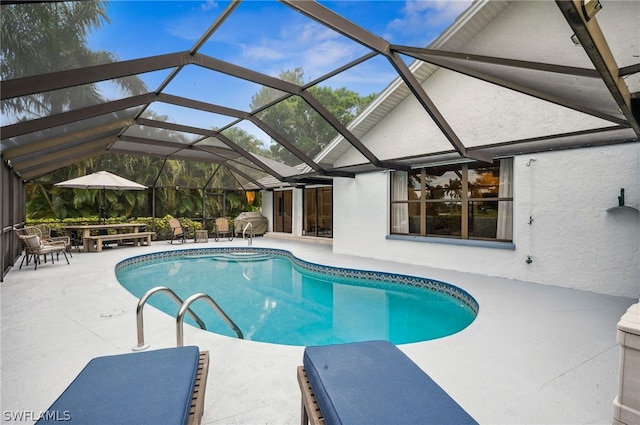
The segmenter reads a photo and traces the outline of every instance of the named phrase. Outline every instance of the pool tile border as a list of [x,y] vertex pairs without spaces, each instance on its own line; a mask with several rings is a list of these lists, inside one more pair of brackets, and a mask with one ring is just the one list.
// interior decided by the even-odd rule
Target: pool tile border
[[[166,251],[146,254],[129,258],[118,263],[115,268],[116,275],[127,268],[143,264],[151,264],[173,258],[184,258],[215,255],[220,254],[252,254],[269,255],[285,257],[292,261],[296,267],[308,273],[319,277],[328,275],[342,283],[348,284],[352,279],[365,281],[371,286],[382,286],[391,283],[430,290],[453,297],[465,305],[477,315],[479,310],[479,306],[476,300],[467,292],[451,284],[427,278],[376,271],[370,271],[336,267],[318,264],[299,259],[290,252],[282,249],[264,248],[225,247],[221,248],[200,248]],[[238,261],[247,261],[247,257]]]

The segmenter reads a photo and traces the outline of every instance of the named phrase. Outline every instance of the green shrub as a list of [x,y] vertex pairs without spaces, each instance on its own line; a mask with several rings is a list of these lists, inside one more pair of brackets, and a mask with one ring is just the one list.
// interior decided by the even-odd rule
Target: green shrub
[[[147,231],[156,231],[156,240],[170,240],[172,235],[171,229],[169,225],[169,219],[173,217],[168,215],[164,217],[156,219],[154,229],[154,221],[152,217],[139,217],[135,218],[119,217],[113,217],[105,220],[105,224],[130,223],[141,223],[147,225]],[[65,226],[78,225],[88,225],[101,224],[99,217],[66,218],[61,220],[57,219],[27,219],[26,226],[32,226],[38,224],[46,224],[54,231],[62,231]],[[178,218],[190,238],[194,237],[194,230],[202,230],[202,223],[186,218]]]

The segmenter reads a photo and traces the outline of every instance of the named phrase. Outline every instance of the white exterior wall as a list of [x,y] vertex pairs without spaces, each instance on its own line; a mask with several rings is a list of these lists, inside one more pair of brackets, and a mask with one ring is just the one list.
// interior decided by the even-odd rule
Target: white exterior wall
[[[385,239],[389,228],[389,176],[386,172],[362,174],[353,179],[334,178],[334,252],[483,274],[628,297],[640,297],[640,215],[628,210],[606,211],[617,205],[620,188],[625,188],[626,205],[640,208],[640,143],[541,153],[514,158],[514,250],[498,249]],[[529,254],[534,261],[530,264],[525,261]],[[529,167],[525,165],[531,158],[536,158]],[[528,223],[531,214],[534,223]]]
[[295,236],[301,236],[303,227],[303,189],[293,189],[292,200],[292,234]]
[[[482,146],[510,141],[531,139],[548,135],[574,132],[611,126],[610,122],[560,105],[530,96],[449,70],[441,68],[421,84],[424,90],[462,142],[465,147]],[[511,3],[491,24],[485,27],[464,47],[444,48],[451,51],[474,51],[478,49],[488,56],[503,57],[505,47],[526,45],[531,48],[520,49],[521,60],[545,63],[564,63],[567,57],[573,57],[576,47],[570,42],[555,44],[551,50],[547,43],[527,43],[526,40],[541,38],[540,23],[553,21],[557,24],[546,26],[543,36],[551,40],[569,40],[572,33],[566,33],[566,25],[558,22],[563,20],[555,2],[516,2]],[[360,139],[380,159],[385,160],[450,151],[453,147],[414,96],[408,96]],[[366,163],[367,159],[352,146],[333,165],[339,167]],[[612,13],[620,16],[621,25],[625,25],[625,16],[634,16],[638,7],[636,2],[617,2],[616,7],[624,8],[622,13]],[[584,55],[572,66],[590,68],[588,56]],[[555,88],[550,85],[546,90],[552,94]],[[509,34],[509,41],[505,43],[505,34]]]
[[262,202],[261,211],[262,215],[268,219],[267,232],[273,232],[273,199],[274,199],[272,191],[262,191]]
[[[466,147],[482,146],[511,140],[535,138],[548,134],[576,132],[594,128],[608,127],[609,123],[598,118],[589,118],[578,112],[531,97],[523,96],[512,91],[444,70],[439,70],[422,85]],[[445,152],[451,150],[451,144],[428,116],[426,112],[414,97],[410,96],[385,117],[362,138],[367,147],[380,159],[390,159],[436,152]],[[335,162],[335,166],[347,166],[366,162],[365,158],[353,147]],[[464,96],[472,98],[473,102],[460,102]]]

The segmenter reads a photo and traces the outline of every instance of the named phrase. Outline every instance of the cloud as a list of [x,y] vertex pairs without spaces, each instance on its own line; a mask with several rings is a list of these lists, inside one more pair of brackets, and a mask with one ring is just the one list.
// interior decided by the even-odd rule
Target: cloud
[[308,76],[312,78],[317,77],[347,63],[351,60],[356,57],[354,46],[350,44],[338,41],[327,41],[318,44],[311,50],[304,53],[302,57],[303,62],[302,66]]
[[276,49],[269,45],[267,45],[263,44],[257,45],[252,44],[248,45],[242,45],[242,54],[247,57],[250,57],[252,61],[259,61],[257,62],[270,61],[281,60],[286,57],[286,54],[279,49]]
[[[302,25],[294,27],[293,30],[297,42],[307,45],[311,43],[317,43],[336,39],[340,37],[337,33],[332,30],[314,22],[307,22]],[[289,31],[288,31],[282,34],[286,36]]]
[[363,95],[379,92],[397,78],[397,73],[388,67],[370,66],[363,65],[349,72],[340,74],[327,81],[327,84],[334,88],[346,87]]
[[207,11],[219,8],[219,4],[217,1],[209,0],[205,2],[200,6],[201,10],[206,11]]
[[[369,50],[358,43],[318,23],[294,13],[283,13],[269,2],[252,2],[245,4],[245,9],[240,8],[221,28],[204,48],[202,52],[258,72],[276,77],[282,72],[303,68],[305,81],[311,81],[366,54]],[[410,0],[396,3],[393,8],[386,7],[390,13],[367,17],[370,23],[377,24],[380,29],[393,15],[397,18],[386,26],[386,31],[393,35],[384,38],[393,43],[423,46],[436,37],[470,4],[472,0]],[[333,78],[326,83],[333,85],[358,85],[367,94],[380,89],[383,82],[388,83],[396,76],[388,63],[382,59],[373,65],[371,60]],[[180,23],[182,30],[193,26]],[[252,10],[260,13],[244,13]],[[369,88],[366,84],[370,84],[376,88]]]
[[189,6],[189,11],[180,15],[181,11],[167,19],[164,24],[165,30],[169,35],[188,41],[197,41],[202,35],[204,31],[208,28],[212,21],[219,12],[219,2],[212,0],[207,0],[197,5]]
[[333,31],[325,27],[315,23],[307,23],[295,29],[295,37],[290,37],[283,41],[286,46],[285,48],[290,52],[290,59],[298,63],[305,71],[306,76],[313,79],[332,70],[336,67],[344,64],[352,60],[358,55],[358,50],[362,55],[363,51],[356,44]]
[[305,71],[305,79],[314,79],[351,60],[363,53],[363,49],[331,30],[313,22],[304,22],[297,25],[293,23],[282,27],[279,32],[270,34],[252,43],[242,44],[239,50],[241,56],[234,61],[244,66],[257,68],[262,72],[277,77],[282,71],[291,70],[300,67]]
[[432,1],[416,0],[407,0],[400,16],[392,21],[387,25],[385,37],[391,42],[394,42],[392,34],[395,33],[400,34],[411,41],[406,44],[425,45],[434,39],[455,20],[458,15],[468,8],[473,0],[436,0]]

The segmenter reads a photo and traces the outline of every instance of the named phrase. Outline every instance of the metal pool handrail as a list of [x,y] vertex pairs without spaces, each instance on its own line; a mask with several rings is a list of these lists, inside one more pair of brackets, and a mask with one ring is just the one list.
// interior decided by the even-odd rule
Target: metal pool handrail
[[[169,288],[161,286],[157,286],[147,291],[139,300],[136,311],[137,331],[138,345],[132,349],[135,351],[139,351],[144,350],[150,346],[144,343],[143,309],[148,299],[153,295],[160,292],[166,293],[177,303],[182,306],[184,302],[174,291]],[[206,330],[206,325],[192,310],[187,308],[186,312],[197,322],[201,329]]]
[[245,226],[242,233],[243,239],[243,240],[245,239],[245,235],[247,228],[249,228],[251,229],[250,234],[250,236],[248,244],[250,246],[252,245],[253,235],[253,227],[252,222],[248,222]]
[[212,297],[207,294],[202,293],[198,293],[189,297],[182,305],[178,313],[176,320],[177,346],[179,347],[184,345],[183,339],[183,322],[184,314],[189,311],[189,306],[195,301],[201,298],[207,301],[222,318],[234,331],[240,339],[244,339],[243,333],[239,328],[232,320],[213,299]]

